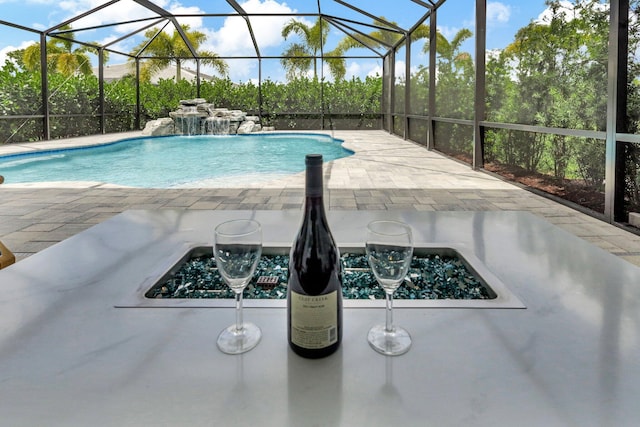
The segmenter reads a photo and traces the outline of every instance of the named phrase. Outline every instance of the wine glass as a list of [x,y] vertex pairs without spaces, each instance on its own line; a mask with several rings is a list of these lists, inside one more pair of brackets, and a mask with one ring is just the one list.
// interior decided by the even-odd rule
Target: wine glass
[[386,300],[386,322],[371,328],[368,334],[368,341],[372,348],[378,352],[387,355],[400,355],[406,353],[411,345],[411,337],[405,329],[393,325],[392,314],[393,294],[404,280],[409,268],[413,253],[413,247],[412,234],[410,226],[402,222],[384,220],[370,222],[367,227],[366,252],[369,264],[378,282],[385,292]]
[[218,225],[215,229],[214,254],[218,270],[226,283],[235,292],[236,322],[222,331],[218,337],[217,342],[218,348],[223,352],[229,354],[239,354],[249,351],[257,345],[261,338],[261,329],[251,322],[243,322],[242,305],[242,297],[244,289],[251,279],[254,273],[262,251],[262,232],[260,224],[254,220],[239,219],[225,222]]

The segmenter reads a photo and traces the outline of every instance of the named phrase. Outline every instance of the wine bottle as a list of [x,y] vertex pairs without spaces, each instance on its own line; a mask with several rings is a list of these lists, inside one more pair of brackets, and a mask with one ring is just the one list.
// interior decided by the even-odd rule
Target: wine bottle
[[330,231],[324,208],[323,198],[322,155],[309,153],[306,157],[306,180],[304,214],[302,224],[291,249],[288,272],[287,309],[288,321],[288,342],[294,353],[307,358],[320,358],[330,355],[338,349],[342,339],[342,269],[339,250]]

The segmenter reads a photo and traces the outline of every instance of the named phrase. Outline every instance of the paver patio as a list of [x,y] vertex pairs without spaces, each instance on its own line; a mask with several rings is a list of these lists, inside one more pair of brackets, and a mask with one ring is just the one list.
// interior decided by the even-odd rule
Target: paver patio
[[[435,210],[439,211],[476,210],[506,210],[529,211],[566,230],[636,265],[640,265],[640,236],[634,234],[480,171],[474,171],[468,166],[383,131],[335,131],[332,135],[345,141],[345,147],[355,151],[355,155],[328,163],[324,170],[329,210]],[[0,240],[15,253],[17,261],[76,234],[123,211],[131,209],[187,209],[196,210],[217,209],[298,210],[302,208],[304,191],[304,173],[260,183],[238,180],[218,183],[216,188],[147,189],[119,187],[102,183],[0,184]],[[46,142],[0,146],[0,155],[10,153],[106,142],[128,137],[141,136],[138,131],[122,134],[102,135]]]

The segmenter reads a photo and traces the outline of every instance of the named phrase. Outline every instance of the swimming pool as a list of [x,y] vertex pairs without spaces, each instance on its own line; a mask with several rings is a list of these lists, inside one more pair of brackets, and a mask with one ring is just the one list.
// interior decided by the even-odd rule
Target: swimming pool
[[5,183],[21,183],[63,181],[86,181],[101,182],[130,187],[159,188],[225,186],[236,186],[240,183],[254,183],[288,176],[305,170],[305,154],[310,153],[319,153],[323,155],[325,162],[354,154],[341,146],[342,140],[335,139],[328,135],[305,133],[266,133],[245,135],[147,137],[126,139],[102,145],[55,150],[47,150],[31,153],[0,156],[0,175],[4,175]]

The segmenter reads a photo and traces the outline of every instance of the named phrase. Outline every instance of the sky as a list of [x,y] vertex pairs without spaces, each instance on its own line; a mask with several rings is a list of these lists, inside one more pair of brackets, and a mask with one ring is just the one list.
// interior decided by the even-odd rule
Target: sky
[[[180,22],[206,34],[208,40],[200,47],[224,57],[236,57],[228,60],[230,80],[240,82],[258,79],[258,61],[237,57],[255,56],[255,50],[244,19],[236,17],[199,17],[179,18]],[[0,20],[39,30],[44,30],[106,3],[105,0],[0,0]],[[487,13],[487,49],[502,49],[511,42],[518,29],[544,16],[546,7],[543,0],[488,0]],[[427,10],[412,0],[350,0],[349,3],[373,16],[381,16],[403,28],[410,28]],[[281,35],[282,26],[294,17],[251,17],[251,24],[262,56],[279,56],[291,42],[300,41],[294,36],[284,40]],[[462,28],[474,29],[475,0],[448,0],[438,11],[438,29],[449,40]],[[116,3],[73,23],[73,29],[85,28],[154,16],[132,0],[121,0]],[[237,0],[241,7],[249,13],[318,13],[318,0]],[[233,9],[223,0],[151,0],[157,5],[175,14],[234,13]],[[367,49],[349,50],[350,55],[372,57],[347,59],[347,78],[381,74],[382,63],[375,53]],[[38,40],[38,34],[0,24],[0,64],[4,63],[7,52],[24,47]],[[77,39],[102,43],[112,42],[154,21],[147,21],[84,31],[75,35]],[[323,14],[345,17],[359,22],[371,23],[372,19],[344,6],[335,0],[320,0]],[[262,65],[262,77],[278,81],[284,80],[284,73],[277,59],[264,59]],[[129,52],[143,40],[142,33],[117,42],[111,47],[123,52]],[[345,33],[333,27],[326,44],[328,51],[345,37]],[[421,49],[424,43],[419,41],[414,44],[412,66],[424,59]],[[108,64],[126,63],[125,56],[111,54]],[[312,25],[314,17],[297,16],[296,19]],[[369,27],[350,24],[365,33],[373,31]],[[406,65],[399,60],[395,65],[401,75]],[[473,53],[473,42],[469,41],[463,48]],[[194,63],[187,63],[186,67],[195,67]]]

